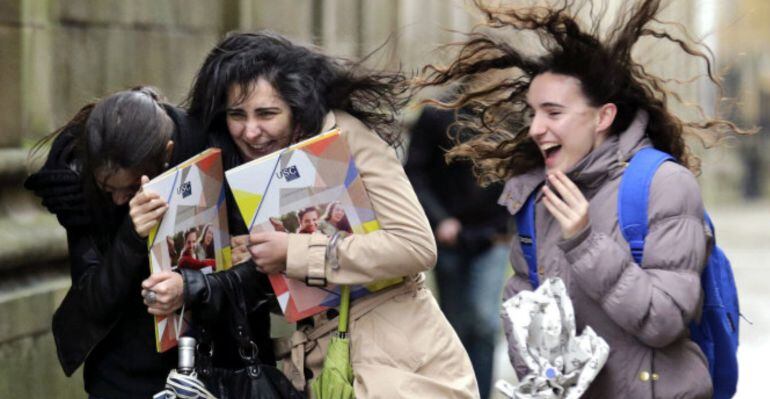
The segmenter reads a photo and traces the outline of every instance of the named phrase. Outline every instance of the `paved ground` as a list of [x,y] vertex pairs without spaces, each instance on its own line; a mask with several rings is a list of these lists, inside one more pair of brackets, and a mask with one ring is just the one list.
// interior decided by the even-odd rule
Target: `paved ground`
[[[724,207],[709,206],[717,230],[717,241],[731,260],[739,292],[741,312],[753,324],[741,319],[741,330],[739,356],[740,377],[736,399],[744,399],[766,397],[767,370],[770,359],[770,203]],[[515,378],[511,367],[508,362],[503,341],[501,341],[496,354],[496,375],[511,381]],[[502,395],[494,394],[492,398],[502,398]]]

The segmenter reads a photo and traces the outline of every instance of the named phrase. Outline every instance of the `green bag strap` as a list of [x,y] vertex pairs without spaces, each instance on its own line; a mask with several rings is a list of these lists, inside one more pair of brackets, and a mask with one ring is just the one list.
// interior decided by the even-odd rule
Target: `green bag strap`
[[350,302],[350,287],[347,285],[342,285],[340,292],[340,307],[338,323],[338,332],[341,334],[346,334],[348,331],[348,325]]

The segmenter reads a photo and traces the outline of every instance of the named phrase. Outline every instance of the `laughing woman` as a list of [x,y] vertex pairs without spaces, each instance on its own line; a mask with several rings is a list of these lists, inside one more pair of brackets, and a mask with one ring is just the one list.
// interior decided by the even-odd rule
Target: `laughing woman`
[[[500,201],[515,215],[532,195],[536,198],[535,220],[537,276],[531,275],[518,240],[511,247],[511,261],[516,272],[506,285],[505,300],[532,287],[539,278],[560,277],[566,284],[573,304],[578,331],[589,325],[610,344],[610,358],[585,395],[592,398],[708,398],[713,394],[706,357],[687,332],[689,322],[699,316],[702,293],[700,278],[710,244],[697,179],[698,161],[686,145],[685,136],[718,137],[726,133],[745,133],[726,120],[708,119],[685,123],[668,108],[666,100],[674,95],[664,86],[665,80],[650,74],[632,56],[632,50],[643,35],[674,43],[684,54],[697,55],[706,63],[712,83],[719,82],[711,73],[711,61],[697,47],[664,32],[658,21],[660,0],[641,0],[621,9],[613,26],[604,37],[597,37],[598,26],[583,26],[570,11],[575,2],[565,0],[560,7],[487,7],[477,2],[491,29],[473,35],[461,45],[460,56],[446,68],[428,68],[425,86],[463,80],[475,75],[508,70],[507,80],[467,93],[449,107],[473,107],[481,118],[468,121],[478,134],[450,149],[450,157],[473,160],[482,181],[508,180]],[[670,154],[677,162],[665,162],[653,176],[649,198],[649,227],[641,262],[636,262],[619,227],[617,203],[620,180],[631,157],[647,146]],[[496,29],[535,34],[544,48],[539,55],[493,34]],[[513,342],[509,342],[509,355],[520,377],[529,372]],[[511,324],[505,324],[510,339]]]
[[[253,34],[237,34],[224,39],[208,56],[199,72],[191,94],[190,112],[201,120],[225,154],[226,167],[233,167],[335,127],[339,127],[353,155],[381,227],[380,231],[331,239],[322,233],[300,234],[281,232],[255,233],[250,236],[250,254],[257,268],[265,274],[284,272],[292,279],[322,281],[337,284],[367,284],[403,276],[405,282],[354,301],[351,311],[351,358],[355,379],[354,386],[356,397],[465,398],[478,397],[478,389],[468,357],[430,292],[423,284],[423,272],[434,266],[436,247],[428,222],[393,148],[398,142],[399,128],[393,116],[403,102],[403,79],[399,74],[370,73],[349,63],[327,56],[272,33],[261,32]],[[304,387],[307,380],[319,374],[333,328],[337,323],[332,314],[313,316],[312,328],[304,327],[294,335],[309,338],[308,342],[296,342],[291,359],[287,359],[288,373],[297,387]],[[325,260],[325,252],[337,255]]]

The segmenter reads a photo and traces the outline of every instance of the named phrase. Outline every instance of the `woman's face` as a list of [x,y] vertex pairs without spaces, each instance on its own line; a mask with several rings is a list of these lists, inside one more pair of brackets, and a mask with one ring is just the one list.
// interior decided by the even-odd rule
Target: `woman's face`
[[543,156],[547,172],[561,171],[566,173],[595,148],[599,146],[607,136],[609,126],[602,111],[604,106],[599,108],[591,106],[582,91],[580,81],[575,77],[547,72],[535,77],[531,83],[527,96],[527,102],[533,111],[529,135],[535,141]]
[[187,234],[185,242],[185,248],[192,251],[196,248],[197,244],[198,235],[196,232],[192,231]]
[[114,172],[104,169],[97,169],[94,173],[94,177],[100,190],[111,196],[113,203],[119,206],[128,203],[140,188],[141,184],[140,176],[136,173],[130,170],[121,168]]
[[226,114],[226,121],[229,132],[240,154],[246,162],[283,148],[289,144],[293,128],[291,119],[292,115],[289,107],[272,85],[262,78],[258,78],[250,87],[248,95],[243,98],[240,85],[232,85],[228,91],[228,98]]
[[208,246],[209,245],[213,242],[214,236],[213,231],[212,229],[208,229],[204,237],[204,244]]
[[345,213],[341,206],[337,204],[336,203],[333,207],[331,214],[330,220],[335,223],[337,223],[341,221],[345,215]]
[[319,214],[315,211],[311,211],[304,213],[300,221],[300,231],[311,233],[317,231],[317,225]]

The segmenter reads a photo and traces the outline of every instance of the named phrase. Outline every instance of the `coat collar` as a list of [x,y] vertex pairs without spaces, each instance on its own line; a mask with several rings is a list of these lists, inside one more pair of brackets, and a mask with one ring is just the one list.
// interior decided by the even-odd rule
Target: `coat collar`
[[[641,148],[651,144],[645,133],[649,117],[646,111],[639,110],[627,130],[618,135],[609,136],[603,143],[575,165],[566,175],[589,197],[609,178],[613,178],[621,174],[633,154]],[[511,214],[516,214],[527,199],[543,182],[545,178],[545,168],[541,166],[509,179],[506,183],[498,203],[508,209]]]
[[323,123],[321,132],[326,132],[336,127],[337,125],[336,117],[334,112],[330,111],[325,115]]

